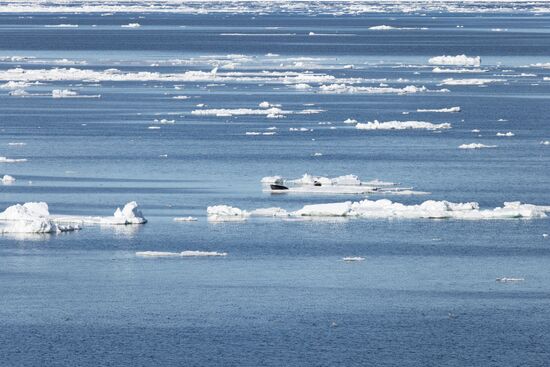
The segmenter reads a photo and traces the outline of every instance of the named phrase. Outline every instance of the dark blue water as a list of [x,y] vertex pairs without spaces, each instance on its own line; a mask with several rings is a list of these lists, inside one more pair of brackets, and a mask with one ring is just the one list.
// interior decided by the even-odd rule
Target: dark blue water
[[[388,197],[412,205],[425,200],[476,201],[489,209],[514,200],[549,206],[550,146],[539,143],[550,139],[550,68],[536,65],[550,62],[549,16],[526,13],[492,14],[388,14],[339,15],[286,13],[258,14],[88,14],[0,13],[0,85],[15,79],[8,69],[38,70],[26,97],[9,96],[10,89],[0,89],[0,156],[29,159],[23,163],[0,163],[0,173],[18,178],[14,185],[0,185],[0,208],[28,201],[46,201],[55,214],[108,215],[128,201],[137,200],[150,223],[135,227],[89,226],[78,232],[55,235],[0,235],[0,366],[544,366],[549,363],[550,247],[548,219],[491,221],[369,220],[294,221],[255,218],[243,223],[208,223],[205,210],[208,205],[227,204],[246,209],[274,206],[295,210],[306,204],[363,199],[359,196],[270,195],[261,192],[260,178],[277,174],[292,178],[308,173],[332,176],[353,173],[365,179],[380,178],[432,193],[427,196]],[[342,122],[349,118],[365,121],[417,120],[452,124],[452,129],[443,131],[362,131]],[[283,119],[270,119],[262,115],[230,116],[196,116],[192,110],[257,108],[262,100],[281,105],[282,110],[322,109],[318,114],[286,113]],[[464,54],[482,57],[481,73],[432,73],[431,56]],[[399,89],[410,84],[432,90],[413,94],[320,93],[322,83],[377,87],[382,83]],[[136,258],[135,251],[179,251],[192,250],[228,252],[226,258]],[[305,81],[311,89],[297,89],[274,73],[309,75],[308,71],[336,79],[319,82]],[[70,68],[100,72],[101,77],[55,78],[44,77],[49,69]],[[159,74],[151,79],[109,80],[103,71],[113,67],[124,73],[150,72]],[[170,76],[189,71],[209,71],[217,65],[218,81]],[[444,79],[500,79],[484,86],[440,85]],[[101,98],[51,98],[52,89],[71,89],[83,96],[101,94]],[[461,113],[418,113],[416,109],[461,106]],[[475,142],[498,146],[491,149],[461,150],[458,145]],[[382,24],[424,29],[377,31],[367,29]],[[247,131],[264,131],[274,125],[278,134],[271,136],[246,136]],[[523,283],[497,283],[496,277],[524,277]],[[365,256],[365,261],[349,264],[340,260],[345,256]],[[175,223],[173,217],[198,216],[198,222]],[[157,125],[153,119],[175,119],[175,124]],[[119,26],[137,21],[142,26],[134,29]],[[289,132],[290,128],[308,127],[309,132]],[[44,27],[72,23],[79,28]],[[510,131],[514,137],[497,137],[495,133]],[[34,58],[6,59],[16,55]]]

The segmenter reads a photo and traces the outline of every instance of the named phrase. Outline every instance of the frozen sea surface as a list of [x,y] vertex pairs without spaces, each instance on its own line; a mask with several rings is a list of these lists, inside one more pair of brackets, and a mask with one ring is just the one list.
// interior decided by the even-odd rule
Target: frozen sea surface
[[[262,191],[262,176],[300,177],[305,173],[332,177],[349,174],[398,183],[430,195],[386,197],[409,205],[427,200],[474,201],[489,209],[511,200],[550,206],[550,146],[540,143],[550,140],[550,18],[544,4],[464,6],[454,13],[452,6],[405,9],[388,0],[382,13],[329,3],[308,9],[303,3],[266,7],[249,5],[198,13],[203,3],[173,12],[133,8],[71,12],[66,9],[48,11],[27,0],[0,6],[0,158],[0,177],[12,175],[17,181],[0,185],[0,211],[15,203],[46,201],[53,214],[112,216],[113,209],[136,199],[149,223],[139,226],[86,226],[80,231],[54,235],[0,234],[0,366],[8,366],[464,366],[546,366],[550,357],[550,285],[550,219],[522,220],[309,220],[257,218],[244,222],[211,223],[206,218],[206,206],[225,204],[249,210],[274,206],[292,210],[311,204],[363,199],[361,195],[271,195]],[[345,120],[450,123],[450,129],[360,130]],[[220,257],[136,257],[140,251],[208,251],[228,254]],[[481,65],[432,65],[429,58],[462,55],[481,58]],[[490,149],[458,149],[465,144],[496,146]],[[517,282],[495,282],[501,277],[525,279]],[[192,216],[198,221],[178,222],[174,218]],[[345,262],[343,257],[364,257],[365,261]],[[461,112],[437,112],[457,105]]]

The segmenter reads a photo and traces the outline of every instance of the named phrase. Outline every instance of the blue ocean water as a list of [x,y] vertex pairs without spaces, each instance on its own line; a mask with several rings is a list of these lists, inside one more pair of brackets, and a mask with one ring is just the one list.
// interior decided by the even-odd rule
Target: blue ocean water
[[[254,219],[245,222],[213,223],[206,220],[206,206],[226,203],[244,209],[276,206],[294,210],[308,204],[363,199],[361,195],[270,195],[261,191],[260,178],[274,174],[294,178],[306,173],[331,176],[355,174],[364,179],[378,178],[432,193],[427,196],[400,196],[387,198],[412,205],[429,199],[459,202],[474,201],[490,209],[511,200],[549,206],[550,163],[549,128],[550,70],[550,15],[521,14],[410,13],[341,15],[280,12],[244,14],[81,13],[0,13],[0,85],[12,80],[6,71],[18,68],[43,74],[55,68],[89,70],[101,73],[77,78],[28,78],[41,83],[22,87],[29,95],[9,96],[10,88],[0,89],[0,156],[28,159],[21,163],[0,163],[0,173],[18,178],[14,185],[0,185],[0,208],[29,201],[45,201],[55,214],[108,215],[128,201],[137,200],[149,222],[142,226],[88,226],[74,233],[34,235],[0,235],[0,366],[544,366],[549,363],[550,247],[548,219],[486,221],[432,220],[347,220],[309,221]],[[417,120],[453,124],[450,130],[362,131],[342,122],[349,118],[364,121]],[[434,73],[429,57],[459,54],[482,57],[479,73]],[[323,110],[312,114],[286,113],[284,118],[270,119],[264,115],[218,116],[192,114],[203,109],[256,109],[265,100],[287,111]],[[320,84],[393,87],[424,86],[430,91],[409,94],[321,93]],[[135,251],[178,251],[191,250],[228,252],[225,258],[139,258]],[[220,80],[172,77],[192,70],[209,73],[217,66]],[[52,89],[69,89],[101,98],[51,98]],[[292,72],[305,79],[315,73],[324,77],[322,82],[305,81],[311,88],[293,88]],[[444,85],[447,79],[495,79],[481,85]],[[416,113],[417,108],[435,109],[460,105],[461,113]],[[158,73],[150,79],[117,80],[116,74]],[[496,149],[462,150],[457,147],[469,143],[496,145]],[[496,277],[524,277],[523,283],[497,283]],[[375,31],[368,28],[380,24],[412,29]],[[343,256],[364,256],[366,261],[352,263],[340,261]],[[276,135],[245,135],[275,126]],[[198,222],[177,223],[173,217],[197,216]],[[176,120],[173,124],[156,124],[154,119]],[[497,137],[495,133],[510,131],[514,137]],[[116,68],[110,81],[103,71]],[[137,21],[139,28],[120,27]],[[289,131],[302,126],[312,131]],[[55,27],[61,23],[79,27]]]

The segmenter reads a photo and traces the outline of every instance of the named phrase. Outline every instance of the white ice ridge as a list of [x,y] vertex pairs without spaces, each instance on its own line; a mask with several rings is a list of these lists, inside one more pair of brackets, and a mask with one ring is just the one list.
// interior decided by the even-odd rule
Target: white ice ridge
[[[362,181],[355,175],[350,174],[332,178],[312,175],[306,173],[301,178],[295,179],[285,179],[280,176],[268,176],[261,179],[263,191],[272,193],[325,194],[381,194],[404,195],[416,195],[427,194],[426,192],[414,191],[410,188],[397,187],[397,184],[378,180]],[[283,189],[278,186],[284,186]]]
[[23,204],[12,205],[0,213],[0,223],[9,225],[0,227],[0,233],[50,233],[75,230],[80,229],[80,225],[87,224],[113,225],[142,224],[147,222],[140,210],[137,203],[133,201],[126,204],[122,209],[117,208],[113,216],[96,217],[92,216],[66,215],[53,215],[49,213],[48,203],[42,202],[30,202]]
[[446,113],[454,113],[462,111],[460,107],[448,107],[450,108],[431,109],[417,109],[417,112],[427,112]]
[[372,122],[363,123],[359,123],[355,125],[356,129],[365,130],[394,130],[417,129],[435,130],[442,129],[450,129],[452,124],[448,123],[434,124],[429,122],[419,121],[396,121],[380,122],[376,120]]
[[445,55],[443,56],[439,56],[433,57],[428,60],[429,64],[438,65],[450,65],[469,66],[473,66],[478,67],[481,63],[481,59],[479,56],[473,57],[469,57],[463,54],[462,55],[450,56]]
[[149,251],[136,252],[135,255],[141,257],[221,257],[228,256],[226,252],[201,251],[191,250],[186,250],[188,251],[176,252]]
[[507,219],[522,218],[526,219],[547,218],[546,212],[550,211],[550,206],[540,206],[529,204],[523,204],[519,202],[505,202],[503,206],[492,209],[480,209],[478,202],[457,203],[429,200],[417,205],[408,205],[384,199],[374,201],[366,199],[358,202],[351,201],[308,205],[297,211],[289,212],[281,208],[273,208],[257,209],[249,212],[233,207],[223,205],[219,206],[209,207],[207,212],[210,220],[223,221],[226,215],[231,219],[238,214],[240,220],[245,220],[250,217],[256,216],[261,217],[311,217],[315,218],[330,217],[339,217],[373,219],[451,219],[466,220]]
[[463,79],[460,79],[448,78],[443,80],[441,84],[446,85],[484,85],[490,83],[500,82],[504,82],[507,80],[501,79],[477,78]]
[[494,145],[487,145],[480,143],[470,143],[468,144],[461,144],[459,147],[459,149],[476,149],[491,148],[495,148],[498,146]]

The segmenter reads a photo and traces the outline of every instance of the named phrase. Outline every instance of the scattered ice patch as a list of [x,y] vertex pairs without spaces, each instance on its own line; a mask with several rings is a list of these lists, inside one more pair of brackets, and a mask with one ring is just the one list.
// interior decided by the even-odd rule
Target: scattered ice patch
[[509,131],[509,132],[504,133],[498,132],[497,131],[496,136],[501,137],[511,137],[515,136],[515,134]]
[[128,23],[130,24],[122,25],[120,26],[123,28],[138,28],[142,26],[138,23]]

